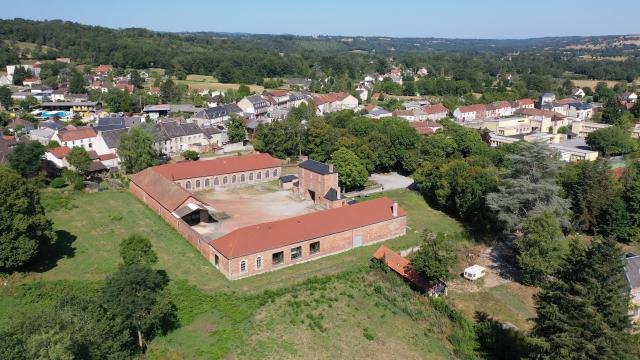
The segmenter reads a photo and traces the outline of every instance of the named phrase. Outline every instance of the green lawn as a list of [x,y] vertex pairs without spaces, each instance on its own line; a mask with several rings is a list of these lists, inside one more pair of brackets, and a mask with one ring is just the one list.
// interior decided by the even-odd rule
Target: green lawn
[[[126,191],[111,190],[97,193],[79,193],[68,195],[55,191],[45,190],[42,200],[61,240],[56,246],[56,254],[28,274],[12,278],[12,285],[0,291],[0,319],[21,309],[26,310],[62,291],[94,291],[103,279],[116,270],[119,262],[118,243],[134,232],[149,237],[159,258],[158,268],[166,270],[172,280],[169,291],[177,305],[181,327],[168,335],[154,340],[146,357],[151,359],[289,358],[311,357],[316,358],[363,358],[372,353],[388,358],[398,355],[407,358],[452,358],[452,347],[445,336],[450,330],[450,322],[441,316],[432,314],[429,306],[409,291],[394,301],[371,291],[376,283],[369,271],[370,258],[378,245],[368,246],[303,264],[233,282],[227,280],[185,240],[158,216]],[[395,190],[384,194],[398,201],[409,214],[407,235],[384,243],[393,249],[400,250],[420,244],[420,231],[427,227],[436,232],[459,233],[463,227],[446,215],[430,208],[417,193],[406,190]],[[388,293],[393,293],[400,287],[397,283],[389,288]],[[424,314],[428,319],[416,320],[415,313]]]

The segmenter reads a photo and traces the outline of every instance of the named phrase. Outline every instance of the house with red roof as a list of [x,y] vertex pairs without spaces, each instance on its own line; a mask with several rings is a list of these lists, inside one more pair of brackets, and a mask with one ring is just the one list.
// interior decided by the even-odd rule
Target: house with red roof
[[94,142],[96,141],[97,135],[96,131],[90,127],[82,127],[72,128],[66,127],[61,129],[55,134],[53,136],[51,140],[56,141],[62,146],[71,147],[69,148],[80,146],[84,147],[88,151],[92,150]]
[[487,106],[483,104],[476,104],[474,105],[462,106],[456,109],[453,114],[454,118],[459,122],[471,122],[480,120],[484,119],[486,114]]
[[100,76],[106,75],[113,70],[113,66],[111,65],[100,65],[94,70],[97,75],[102,75]]
[[338,93],[316,94],[311,97],[311,101],[315,104],[317,110],[316,111],[317,115],[321,115],[342,110],[355,110],[359,104],[358,99],[349,93],[342,92]]
[[71,151],[70,147],[63,146],[59,147],[48,149],[48,150],[45,154],[45,158],[50,161],[54,164],[59,168],[69,167],[69,163],[67,162],[66,157]]
[[423,106],[422,109],[426,114],[426,118],[423,119],[421,118],[417,120],[425,120],[438,121],[448,117],[449,109],[445,107],[442,103],[438,103],[438,104]]

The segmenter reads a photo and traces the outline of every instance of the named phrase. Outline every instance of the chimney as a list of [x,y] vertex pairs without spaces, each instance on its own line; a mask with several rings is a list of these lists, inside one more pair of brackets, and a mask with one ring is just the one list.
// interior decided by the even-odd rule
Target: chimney
[[334,166],[331,162],[329,165],[329,172],[332,173],[334,172]]
[[393,218],[396,218],[398,215],[398,202],[396,201],[394,201],[392,207],[392,212]]

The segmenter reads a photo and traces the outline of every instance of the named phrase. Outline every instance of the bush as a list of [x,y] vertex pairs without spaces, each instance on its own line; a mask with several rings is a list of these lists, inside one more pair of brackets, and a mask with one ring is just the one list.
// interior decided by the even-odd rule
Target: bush
[[50,187],[55,189],[59,189],[64,187],[67,186],[66,181],[61,177],[57,177],[50,182]]
[[186,160],[190,160],[195,161],[199,159],[199,155],[196,151],[190,150],[186,150],[181,154],[184,159]]

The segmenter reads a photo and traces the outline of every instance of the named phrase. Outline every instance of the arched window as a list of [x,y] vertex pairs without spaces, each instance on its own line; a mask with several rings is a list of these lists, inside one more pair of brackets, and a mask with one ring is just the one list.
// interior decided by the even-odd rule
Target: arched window
[[250,173],[249,174],[249,181],[253,181],[253,172],[252,172]]
[[192,185],[191,186],[191,181],[187,181],[185,187],[186,185],[186,189],[189,190],[190,190]]
[[223,179],[223,185],[226,185],[228,183],[228,179],[227,176],[224,176]]
[[216,177],[214,179],[214,186],[219,186],[219,179],[220,178]]
[[199,189],[201,185],[201,181],[200,180],[196,180],[195,184],[195,188],[198,189]]
[[261,269],[262,267],[262,257],[257,257],[256,260],[256,267],[257,269]]
[[257,172],[257,180],[261,180],[262,174],[261,172]]
[[247,262],[244,260],[242,260],[240,264],[240,272],[243,273],[247,272]]
[[279,170],[275,169],[273,171],[273,176],[275,179],[278,175],[278,171]]
[[240,182],[243,183],[245,182],[245,174],[241,174],[240,178]]
[[205,180],[205,188],[209,188],[211,184],[210,185],[210,180],[211,179],[207,178]]
[[233,184],[235,184],[237,180],[237,179],[236,175],[232,175],[232,180],[231,180]]
[[268,179],[269,178],[269,174],[270,175],[268,170],[266,170],[265,173],[265,179]]

